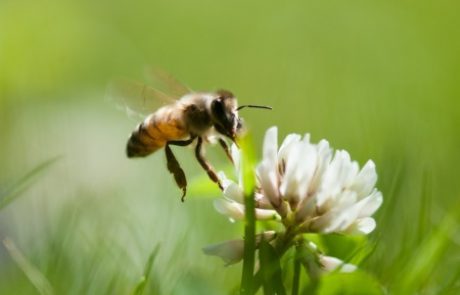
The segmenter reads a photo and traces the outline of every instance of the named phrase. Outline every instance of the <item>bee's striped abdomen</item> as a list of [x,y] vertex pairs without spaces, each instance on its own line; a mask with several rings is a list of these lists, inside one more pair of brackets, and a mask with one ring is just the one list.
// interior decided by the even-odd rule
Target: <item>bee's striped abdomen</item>
[[181,113],[174,112],[174,108],[164,107],[148,117],[141,123],[138,126],[132,133],[128,141],[127,148],[127,157],[144,157],[164,147],[168,141],[176,140],[180,140],[187,136],[188,134],[181,122]]
[[129,158],[134,157],[144,157],[150,154],[163,147],[166,142],[160,137],[155,137],[151,135],[148,131],[147,127],[145,125],[142,121],[138,126],[132,133],[128,141],[127,146],[126,153]]

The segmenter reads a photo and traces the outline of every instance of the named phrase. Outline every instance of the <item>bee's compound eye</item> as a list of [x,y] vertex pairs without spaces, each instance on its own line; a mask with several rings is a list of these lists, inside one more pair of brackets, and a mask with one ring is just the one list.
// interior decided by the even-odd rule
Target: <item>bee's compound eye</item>
[[220,117],[225,116],[224,104],[220,98],[213,100],[211,107],[212,111],[216,117]]

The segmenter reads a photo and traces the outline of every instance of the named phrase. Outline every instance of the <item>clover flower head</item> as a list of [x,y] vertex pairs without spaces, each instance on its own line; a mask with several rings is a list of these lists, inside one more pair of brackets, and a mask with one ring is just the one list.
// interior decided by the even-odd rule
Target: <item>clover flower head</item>
[[[380,206],[383,200],[382,195],[375,187],[377,176],[374,163],[370,160],[360,169],[358,163],[351,160],[350,155],[344,150],[333,151],[326,140],[322,140],[317,143],[311,143],[309,134],[302,136],[295,134],[289,134],[278,148],[277,127],[272,127],[266,133],[263,146],[263,158],[256,169],[257,184],[255,197],[256,207],[256,216],[258,220],[271,219],[279,220],[286,226],[296,226],[299,232],[310,233],[356,233],[367,234],[374,230],[376,225],[375,220],[371,217]],[[244,219],[243,190],[241,184],[241,174],[238,170],[239,182],[234,182],[225,177],[223,173],[219,175],[223,179],[224,197],[215,201],[216,210],[234,220]],[[238,150],[232,146],[232,152],[237,163],[236,168],[240,168]]]
[[[312,143],[309,135],[288,134],[279,147],[277,127],[272,127],[266,131],[263,146],[263,158],[255,169],[256,183],[254,198],[256,220],[274,220],[280,222],[286,230],[277,237],[281,238],[289,233],[291,243],[298,236],[305,233],[318,233],[367,234],[374,230],[376,223],[372,216],[383,202],[382,193],[375,188],[377,175],[374,163],[370,159],[361,169],[356,161],[352,161],[348,152],[344,150],[333,151],[327,140],[322,140],[317,143]],[[240,151],[233,144],[232,151],[238,181],[229,180],[224,173],[218,173],[224,188],[224,197],[215,200],[214,204],[217,211],[227,216],[233,221],[245,220],[244,192],[242,185],[242,175]],[[205,248],[205,253],[222,257],[228,265],[240,261],[244,250],[243,240],[233,240]],[[314,254],[321,270],[327,272],[337,270],[345,272],[355,271],[356,265],[348,264],[337,258],[324,255],[314,244],[310,242],[309,251]],[[274,238],[271,243],[276,244],[279,238]],[[258,235],[267,235],[267,231]]]

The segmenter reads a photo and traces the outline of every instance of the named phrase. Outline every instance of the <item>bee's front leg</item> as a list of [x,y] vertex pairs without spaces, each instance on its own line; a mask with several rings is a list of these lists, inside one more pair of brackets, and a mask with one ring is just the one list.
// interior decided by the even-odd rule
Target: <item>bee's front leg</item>
[[179,163],[173,153],[169,145],[187,146],[193,142],[196,137],[192,136],[189,140],[181,141],[170,141],[166,144],[165,149],[168,170],[173,174],[177,185],[183,192],[181,199],[183,203],[185,200],[187,186],[187,182],[185,174]]
[[210,178],[213,182],[217,183],[220,189],[223,190],[223,187],[216,173],[213,168],[207,161],[204,157],[201,152],[203,140],[201,137],[198,137],[197,146],[196,144],[195,154],[198,161],[203,168],[207,173]]
[[230,160],[232,163],[233,165],[234,163],[234,162],[229,148],[226,142],[221,138],[219,138],[219,143],[224,150],[227,156]]

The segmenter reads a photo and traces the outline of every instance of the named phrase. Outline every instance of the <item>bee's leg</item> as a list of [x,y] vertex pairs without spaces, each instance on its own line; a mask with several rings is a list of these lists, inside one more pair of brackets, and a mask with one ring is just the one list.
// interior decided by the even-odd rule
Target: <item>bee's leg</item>
[[207,173],[210,178],[213,182],[217,183],[220,189],[223,190],[223,186],[222,186],[218,177],[212,166],[211,166],[203,156],[201,152],[202,145],[203,141],[201,137],[198,137],[198,140],[197,145],[195,150],[195,154],[198,161],[203,168]]
[[177,184],[179,188],[183,191],[181,199],[182,203],[185,199],[187,183],[187,182],[184,171],[183,170],[180,166],[177,160],[168,144],[165,147],[165,151],[167,162],[167,167],[170,173],[172,173]]
[[190,139],[182,141],[168,141],[167,144],[179,146],[186,146],[190,145],[195,139],[197,137],[193,135],[190,138]]
[[219,142],[221,146],[224,150],[227,156],[230,160],[233,164],[234,163],[230,150],[227,144],[223,139],[219,138]]
[[176,182],[179,188],[183,190],[183,193],[180,201],[184,202],[185,201],[187,182],[184,172],[173,153],[169,145],[186,146],[190,144],[195,140],[196,136],[192,136],[190,139],[183,141],[170,141],[166,144],[165,149],[168,170],[173,174]]

